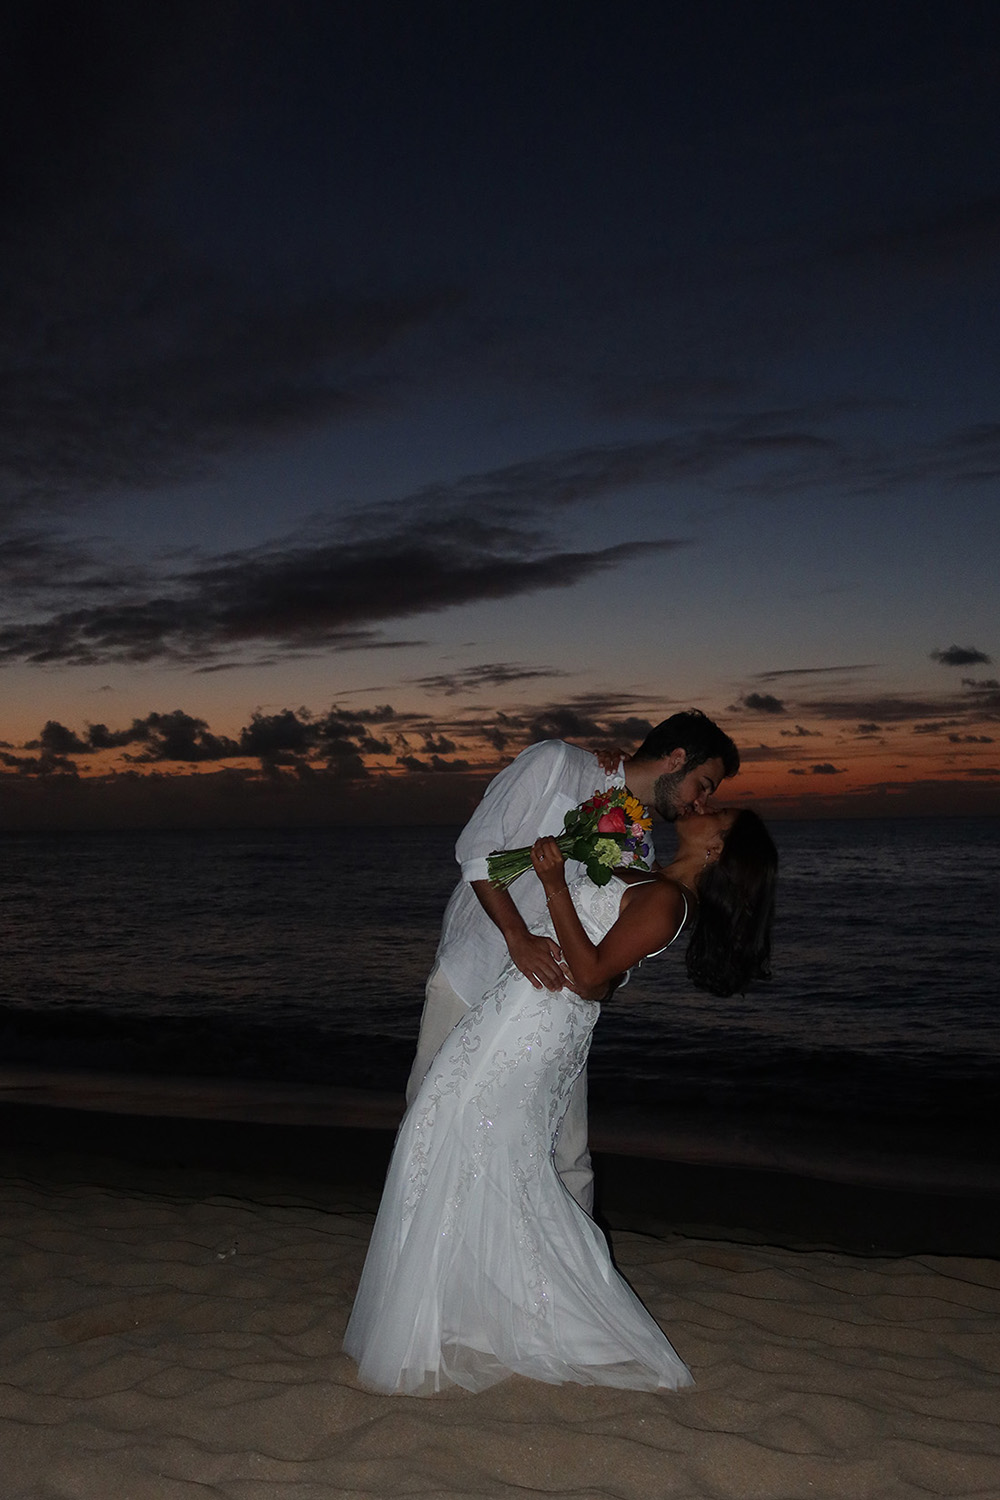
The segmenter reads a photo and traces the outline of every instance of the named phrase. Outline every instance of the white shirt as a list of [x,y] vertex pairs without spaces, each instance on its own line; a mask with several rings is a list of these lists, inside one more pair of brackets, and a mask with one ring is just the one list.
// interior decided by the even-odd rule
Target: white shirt
[[[445,912],[437,960],[454,992],[469,1006],[475,1005],[499,974],[509,956],[503,936],[481,906],[469,882],[488,879],[487,855],[495,851],[531,845],[538,837],[563,833],[565,813],[588,799],[596,791],[624,785],[623,765],[610,775],[604,772],[593,754],[565,742],[549,740],[528,747],[488,785],[481,802],[457,841],[456,854],[463,876],[451,897]],[[529,928],[546,914],[544,889],[531,868],[515,880],[508,890]],[[567,880],[571,880],[583,870],[577,861],[567,860]]]

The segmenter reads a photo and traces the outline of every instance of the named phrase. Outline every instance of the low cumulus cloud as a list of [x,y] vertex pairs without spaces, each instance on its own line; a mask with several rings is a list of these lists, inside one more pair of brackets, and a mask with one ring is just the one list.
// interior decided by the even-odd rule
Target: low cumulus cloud
[[[26,742],[25,750],[41,750],[48,765],[57,757],[85,757],[120,749],[126,762],[137,767],[168,763],[193,764],[253,759],[265,767],[298,765],[310,761],[351,768],[355,774],[367,775],[363,756],[394,754],[396,741],[386,733],[398,734],[410,723],[410,716],[400,716],[387,704],[367,711],[333,708],[321,715],[288,709],[268,715],[257,710],[236,739],[213,732],[207,721],[178,709],[167,712],[153,712],[123,728],[112,730],[102,723],[89,725],[83,735],[56,721],[48,721],[37,739]],[[455,748],[443,736],[434,741],[424,735],[424,743],[440,754]],[[26,764],[16,756],[11,763]]]
[[469,769],[469,762],[461,759],[446,761],[434,753],[428,758],[421,758],[414,755],[408,754],[398,757],[398,764],[409,772],[417,774],[434,774],[438,773],[462,771]]
[[0,765],[17,777],[46,779],[52,777],[67,776],[73,778],[78,777],[78,769],[75,762],[65,757],[46,753],[37,757],[25,757],[5,752],[0,752]]
[[813,764],[809,769],[797,768],[791,768],[788,774],[799,776],[831,776],[845,773],[846,768],[837,768],[831,762]]
[[738,704],[733,706],[733,711],[738,711],[740,707],[756,712],[768,715],[781,715],[787,712],[784,702],[773,695],[752,692],[741,697]]
[[254,712],[236,736],[217,733],[205,719],[178,709],[152,712],[120,728],[93,722],[82,731],[49,719],[39,734],[21,748],[0,748],[0,768],[21,779],[77,774],[89,765],[90,774],[102,774],[93,761],[118,751],[119,763],[138,771],[156,767],[230,765],[235,776],[330,773],[341,779],[361,780],[392,767],[415,774],[465,773],[484,766],[496,768],[498,756],[510,756],[537,739],[568,736],[585,743],[634,748],[652,728],[648,718],[628,710],[629,694],[583,695],[577,701],[531,705],[518,713],[497,712],[486,722],[479,715],[455,715],[437,720],[384,703],[366,709],[335,705],[319,714],[304,707]]

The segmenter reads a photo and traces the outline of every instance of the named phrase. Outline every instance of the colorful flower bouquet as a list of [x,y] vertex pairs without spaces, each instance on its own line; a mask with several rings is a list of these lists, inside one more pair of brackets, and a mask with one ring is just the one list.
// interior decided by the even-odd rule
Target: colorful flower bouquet
[[[578,807],[567,812],[564,819],[565,832],[557,836],[556,841],[563,855],[583,863],[590,879],[596,886],[603,886],[609,881],[615,868],[631,866],[640,869],[648,869],[649,844],[645,837],[652,824],[645,807],[625,787],[613,787],[604,792],[598,792]],[[511,850],[495,851],[488,856],[488,874],[492,885],[505,889],[521,874],[531,868],[531,846]]]

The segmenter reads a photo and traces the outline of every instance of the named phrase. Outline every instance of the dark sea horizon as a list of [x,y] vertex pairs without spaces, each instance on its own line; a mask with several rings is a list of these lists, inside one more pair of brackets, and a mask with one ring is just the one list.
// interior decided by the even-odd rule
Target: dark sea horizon
[[[0,834],[0,900],[3,916],[0,1064],[9,1069],[199,1080],[239,1081],[399,1095],[407,1074],[444,906],[456,876],[453,827]],[[997,1082],[1000,1075],[1000,818],[774,821],[781,865],[773,980],[746,997],[719,1000],[692,990],[677,952],[646,962],[602,1013],[591,1057],[591,1109],[652,1154],[682,1133],[689,1155],[761,1154],[761,1141],[790,1142],[805,1165],[838,1158],[909,1160],[908,1170],[985,1182],[999,1174]],[[669,858],[671,833],[660,828],[660,853]]]

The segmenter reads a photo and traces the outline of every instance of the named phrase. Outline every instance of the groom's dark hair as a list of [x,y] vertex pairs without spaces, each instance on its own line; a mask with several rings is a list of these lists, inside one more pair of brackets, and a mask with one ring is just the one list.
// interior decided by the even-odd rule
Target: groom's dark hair
[[726,778],[734,776],[740,768],[740,757],[736,745],[724,731],[701,711],[694,709],[675,714],[651,730],[633,756],[634,760],[658,760],[670,755],[676,748],[683,748],[686,757],[683,773],[691,770],[714,758],[722,759]]

